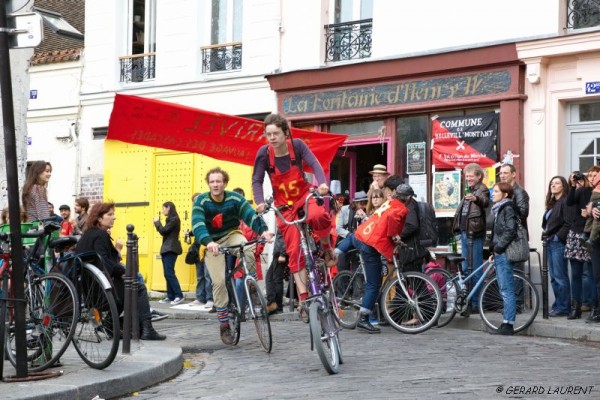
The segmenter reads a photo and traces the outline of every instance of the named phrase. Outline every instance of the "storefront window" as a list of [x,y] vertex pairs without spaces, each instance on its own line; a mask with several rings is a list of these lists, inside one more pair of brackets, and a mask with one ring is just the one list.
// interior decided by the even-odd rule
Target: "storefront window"
[[375,134],[380,134],[384,125],[384,122],[380,120],[374,121],[340,124],[330,124],[330,133],[339,133],[348,135],[354,138],[361,136],[367,136],[371,137]]
[[397,171],[406,178],[410,175],[427,175],[427,166],[429,155],[428,133],[429,119],[429,115],[422,115],[416,116],[401,117],[397,119],[397,127],[396,132],[397,136],[396,147],[396,161]]

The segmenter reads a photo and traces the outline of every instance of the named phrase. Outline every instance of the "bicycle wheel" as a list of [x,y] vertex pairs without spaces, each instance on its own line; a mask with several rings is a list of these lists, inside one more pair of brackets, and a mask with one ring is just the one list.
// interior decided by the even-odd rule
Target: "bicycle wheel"
[[101,273],[94,265],[81,266],[81,271],[77,287],[80,291],[80,317],[73,340],[74,345],[77,352],[85,363],[96,369],[104,369],[112,363],[117,353],[121,333],[119,319],[119,314],[112,289],[106,289],[97,275],[92,272],[92,268]]
[[326,370],[330,374],[337,374],[339,370],[339,355],[338,351],[339,347],[337,333],[332,320],[331,310],[326,309],[320,301],[315,301],[310,305],[309,314],[311,315],[309,322],[312,340],[320,359]]
[[415,334],[423,332],[435,325],[440,315],[442,304],[440,291],[436,283],[428,276],[422,273],[416,272],[406,272],[395,278],[385,287],[381,300],[385,317],[392,327],[401,332],[406,333]]
[[264,350],[268,353],[270,353],[272,348],[272,335],[268,312],[266,308],[266,301],[255,280],[246,280],[247,289],[250,294],[250,301],[253,312],[252,313],[256,330],[257,336]]
[[241,317],[239,312],[234,303],[229,304],[229,324],[233,339],[232,345],[237,345],[239,342],[241,330]]
[[[25,292],[26,308],[25,312],[27,363],[27,369],[34,372],[38,372],[50,367],[60,358],[67,348],[74,334],[79,314],[79,307],[75,289],[70,280],[60,274],[50,273],[43,276],[34,278],[30,287],[26,288]],[[9,322],[6,346],[6,353],[11,363],[16,367],[16,351],[14,318]]]
[[333,281],[333,286],[339,309],[340,324],[343,328],[350,329],[354,329],[358,323],[359,317],[359,312],[364,292],[365,279],[363,274],[359,273],[354,273],[350,271],[342,271],[337,274]]
[[[536,289],[528,278],[518,273],[513,273],[513,284],[517,301],[517,311],[516,320],[513,328],[515,333],[522,331],[528,328],[534,320],[537,315],[539,307],[539,297]],[[481,292],[479,301],[480,315],[486,325],[492,329],[498,329],[504,320],[503,313],[504,307],[499,285],[496,276],[485,284]]]
[[453,275],[449,272],[443,269],[437,268],[431,268],[426,273],[437,285],[440,290],[442,298],[442,307],[439,319],[437,325],[438,328],[444,327],[450,323],[456,314],[455,302],[457,293],[459,293],[458,284],[454,281],[452,281]]
[[[333,316],[332,321],[336,330],[339,332],[341,324],[340,310],[338,302],[333,289],[329,289],[326,294],[329,305],[331,308],[331,312]],[[343,358],[340,341],[339,339],[339,335],[336,335],[336,342],[339,361],[340,365],[344,363]]]

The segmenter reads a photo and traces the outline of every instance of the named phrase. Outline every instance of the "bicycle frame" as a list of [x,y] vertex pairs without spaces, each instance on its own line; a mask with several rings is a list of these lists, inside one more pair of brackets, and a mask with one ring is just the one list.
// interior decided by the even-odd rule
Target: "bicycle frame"
[[[303,208],[304,214],[301,218],[290,221],[286,220],[278,208],[272,206],[273,199],[268,199],[266,202],[267,207],[265,212],[272,209],[280,220],[289,226],[294,226],[298,231],[300,235],[300,240],[301,254],[304,256],[308,279],[308,284],[307,286],[311,294],[308,299],[310,299],[322,295],[325,288],[325,284],[321,280],[316,270],[316,264],[313,251],[317,250],[309,248],[308,233],[308,227],[306,224],[309,210],[308,205],[311,198],[320,199],[330,198],[330,196],[320,196],[314,190],[305,198],[305,204]],[[331,277],[328,270],[328,276]]]
[[[457,282],[458,286],[464,294],[467,289],[466,283],[472,280],[478,272],[484,270],[481,276],[468,293],[465,301],[470,301],[478,289],[482,287],[489,272],[495,270],[495,264],[487,260],[474,270],[467,276],[463,280],[461,269],[459,265],[456,276],[452,278],[452,282]],[[488,268],[484,269],[486,266],[490,266]]]

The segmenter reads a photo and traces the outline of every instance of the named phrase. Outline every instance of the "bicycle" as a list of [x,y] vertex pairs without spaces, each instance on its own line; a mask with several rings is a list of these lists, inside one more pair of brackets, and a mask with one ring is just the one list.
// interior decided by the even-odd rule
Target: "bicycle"
[[244,274],[243,280],[244,284],[245,304],[249,305],[250,316],[254,322],[257,336],[262,347],[266,353],[270,353],[272,349],[272,335],[268,312],[265,298],[261,291],[255,278],[250,274],[244,254],[244,248],[257,244],[263,244],[267,242],[264,238],[260,238],[236,245],[219,246],[219,252],[225,255],[238,255],[239,262],[237,266],[226,270],[226,287],[229,299],[228,309],[230,328],[234,339],[233,344],[235,345],[239,342],[242,318],[245,320],[245,311],[242,302],[237,293],[234,274],[241,269]]
[[[312,189],[310,194],[306,197],[304,207],[299,209],[297,219],[289,221],[283,216],[280,210],[289,206],[274,207],[272,198],[265,201],[265,213],[272,209],[279,219],[287,225],[296,227],[300,234],[301,256],[304,257],[308,280],[309,295],[305,301],[308,306],[308,319],[311,335],[311,350],[316,349],[323,366],[329,374],[335,374],[339,372],[339,366],[343,361],[339,336],[340,326],[334,290],[329,284],[331,276],[322,258],[318,256],[318,249],[309,226],[306,222],[308,215],[308,206],[310,199],[315,198],[318,202],[330,196],[321,196]],[[326,278],[321,280],[321,275]]]
[[[79,317],[79,306],[75,288],[69,279],[60,274],[52,272],[46,273],[44,266],[46,246],[52,233],[61,228],[55,224],[46,224],[43,229],[32,233],[23,233],[22,238],[36,238],[35,243],[28,253],[25,265],[25,329],[26,333],[27,369],[34,372],[38,372],[50,367],[57,362],[66,350],[75,332],[75,327]],[[3,269],[2,279],[3,295],[2,303],[8,304],[1,307],[2,317],[5,322],[1,324],[5,335],[3,339],[7,357],[12,365],[16,367],[15,302],[20,300],[14,298],[14,288],[8,286],[11,272],[11,264],[5,254],[2,265]],[[0,239],[4,244],[3,254],[8,250],[8,235],[3,235]]]
[[75,350],[86,364],[95,369],[104,369],[112,363],[117,355],[119,343],[121,337],[119,315],[112,282],[105,273],[103,262],[97,253],[93,252],[78,254],[65,254],[65,250],[73,245],[74,237],[62,237],[50,240],[49,247],[61,255],[53,260],[53,269],[58,270],[73,282],[78,300],[79,306],[79,316],[72,340]]
[[[497,278],[494,274],[495,264],[487,260],[463,279],[460,266],[454,276],[445,269],[435,268],[428,270],[427,274],[431,276],[438,273],[443,278],[438,285],[446,296],[446,303],[438,323],[440,328],[450,323],[457,312],[466,317],[470,315],[468,307],[476,290],[482,287],[478,304],[480,317],[490,329],[497,330],[503,322],[503,313],[504,305]],[[513,272],[513,278],[517,301],[517,317],[513,328],[515,333],[525,330],[532,324],[539,310],[539,295],[529,278],[518,272]],[[475,275],[482,271],[481,277],[473,284],[473,288],[469,291],[467,283],[473,280]],[[454,260],[458,262],[465,260],[460,257]]]
[[[383,313],[385,320],[395,329],[403,333],[412,334],[422,333],[435,325],[442,312],[442,294],[435,282],[428,276],[422,273],[414,271],[403,272],[402,251],[408,247],[403,243],[399,243],[395,248],[392,256],[394,269],[387,272],[380,288],[376,310]],[[340,316],[342,327],[349,329],[354,329],[358,323],[366,279],[363,261],[359,256],[359,263],[355,272],[343,271],[337,274],[333,281],[335,291],[340,309]]]

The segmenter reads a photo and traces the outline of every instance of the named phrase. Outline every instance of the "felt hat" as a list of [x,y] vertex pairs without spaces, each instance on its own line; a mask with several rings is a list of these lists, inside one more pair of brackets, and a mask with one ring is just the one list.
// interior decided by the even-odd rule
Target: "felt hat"
[[366,201],[368,200],[368,198],[367,194],[363,191],[358,191],[360,192],[356,192],[353,199],[353,202]]
[[385,165],[381,164],[376,164],[373,168],[373,170],[368,172],[370,173],[369,174],[379,173],[380,174],[390,175],[391,174],[387,171],[387,167]]

